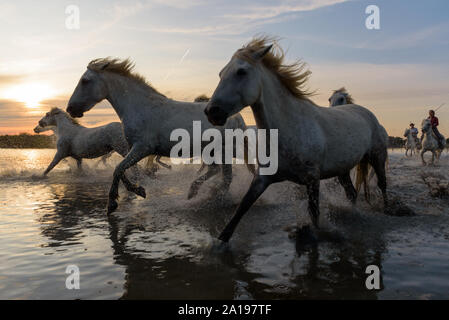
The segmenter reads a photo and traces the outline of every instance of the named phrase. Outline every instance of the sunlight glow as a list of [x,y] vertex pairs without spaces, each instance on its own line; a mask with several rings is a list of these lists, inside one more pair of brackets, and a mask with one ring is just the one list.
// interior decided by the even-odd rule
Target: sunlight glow
[[13,100],[23,102],[27,108],[34,108],[39,107],[41,102],[46,99],[53,97],[55,92],[54,92],[53,88],[46,84],[38,83],[26,83],[7,88],[2,94],[4,98]]

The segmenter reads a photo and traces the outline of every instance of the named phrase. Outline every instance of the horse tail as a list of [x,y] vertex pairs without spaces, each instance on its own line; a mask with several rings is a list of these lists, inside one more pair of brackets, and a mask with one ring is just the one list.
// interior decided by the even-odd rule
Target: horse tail
[[363,183],[364,188],[365,198],[368,203],[370,203],[369,177],[367,180],[367,178],[370,170],[370,166],[368,162],[369,161],[363,160],[357,165],[356,170],[356,188],[357,194],[360,190]]
[[249,161],[248,157],[249,155],[249,148],[248,139],[246,135],[244,138],[244,161],[246,165],[248,170],[254,175],[256,174],[255,164],[250,164]]

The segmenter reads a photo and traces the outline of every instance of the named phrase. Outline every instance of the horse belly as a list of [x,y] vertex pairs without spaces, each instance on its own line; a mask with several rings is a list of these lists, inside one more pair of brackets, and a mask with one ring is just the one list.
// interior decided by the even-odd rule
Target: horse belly
[[336,148],[327,154],[324,158],[321,169],[321,178],[325,179],[341,175],[347,173],[359,163],[369,150],[368,143],[356,143],[345,146],[341,146],[340,148]]

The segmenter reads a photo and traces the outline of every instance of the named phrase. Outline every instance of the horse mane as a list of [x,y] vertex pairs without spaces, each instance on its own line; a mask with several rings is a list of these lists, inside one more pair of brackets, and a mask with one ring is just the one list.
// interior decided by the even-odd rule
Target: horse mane
[[355,102],[351,95],[348,92],[345,87],[340,87],[342,88],[333,91],[333,95],[337,93],[341,93],[345,95],[346,100],[347,104],[354,104]]
[[53,107],[50,111],[50,115],[62,114],[74,124],[78,126],[82,126],[81,125],[78,120],[70,116],[68,113],[57,107]]
[[164,97],[166,96],[159,92],[147,81],[145,77],[135,72],[134,71],[135,63],[130,60],[129,58],[125,59],[121,59],[109,57],[104,58],[100,58],[90,61],[87,67],[89,69],[98,72],[102,72],[107,71],[121,75],[132,79],[154,91],[156,93]]
[[307,64],[300,60],[298,60],[290,64],[285,64],[285,54],[282,48],[277,43],[277,38],[264,36],[254,38],[235,53],[234,55],[247,61],[254,64],[255,62],[253,55],[256,52],[266,47],[270,44],[273,44],[273,48],[262,57],[262,62],[265,67],[274,73],[285,87],[296,97],[300,99],[305,99],[312,95],[313,93],[304,88],[311,73],[307,68]]
[[210,101],[210,98],[204,94],[202,94],[198,96],[194,99],[194,102],[206,102]]

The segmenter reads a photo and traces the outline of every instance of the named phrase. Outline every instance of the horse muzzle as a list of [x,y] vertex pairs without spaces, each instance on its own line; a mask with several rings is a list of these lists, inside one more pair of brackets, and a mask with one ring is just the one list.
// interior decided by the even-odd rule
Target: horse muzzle
[[71,105],[69,105],[66,109],[67,112],[73,117],[79,118],[83,117],[83,111],[77,110],[78,108]]
[[223,126],[226,122],[228,117],[227,113],[222,110],[223,109],[213,105],[208,105],[205,109],[204,111],[210,123],[216,126]]

